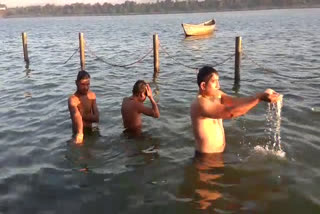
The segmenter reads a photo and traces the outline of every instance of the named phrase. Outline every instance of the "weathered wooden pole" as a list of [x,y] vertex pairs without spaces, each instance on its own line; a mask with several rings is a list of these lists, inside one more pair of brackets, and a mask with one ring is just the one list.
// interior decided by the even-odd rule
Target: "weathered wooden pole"
[[24,60],[28,66],[29,62],[30,63],[28,55],[27,40],[27,34],[24,32],[22,32],[22,40],[23,46]]
[[235,73],[234,84],[236,85],[240,85],[240,68],[241,62],[242,46],[242,41],[241,37],[236,37],[235,42]]
[[156,76],[159,71],[159,63],[160,65],[159,60],[159,41],[158,36],[159,35],[155,34],[153,36],[153,45],[154,61],[154,76]]
[[85,46],[83,33],[79,33],[79,39],[80,55],[80,60],[81,70],[85,70]]

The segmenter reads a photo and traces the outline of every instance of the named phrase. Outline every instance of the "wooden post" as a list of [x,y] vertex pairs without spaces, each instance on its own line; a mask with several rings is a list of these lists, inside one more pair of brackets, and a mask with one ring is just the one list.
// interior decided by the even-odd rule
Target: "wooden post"
[[153,45],[154,61],[154,76],[156,76],[156,75],[159,71],[159,63],[160,65],[159,60],[159,41],[158,36],[159,35],[155,34],[153,36]]
[[85,46],[83,33],[79,33],[79,39],[80,55],[80,62],[81,70],[85,70]]
[[24,32],[22,32],[22,40],[23,46],[24,60],[26,63],[28,65],[30,61],[29,60],[28,54],[27,41],[27,34]]
[[234,84],[236,85],[240,85],[240,69],[241,61],[242,45],[242,41],[241,37],[236,37],[235,44],[235,75]]

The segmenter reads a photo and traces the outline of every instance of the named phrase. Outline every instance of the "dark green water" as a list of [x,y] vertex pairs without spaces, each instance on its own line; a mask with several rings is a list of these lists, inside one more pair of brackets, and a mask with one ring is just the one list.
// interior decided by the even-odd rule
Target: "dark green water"
[[[318,9],[252,11],[193,14],[107,17],[72,17],[50,18],[0,19],[0,167],[0,213],[177,213],[320,213],[320,174],[318,158],[320,154],[319,112],[311,108],[320,108],[319,89],[320,51],[319,34],[320,18]],[[66,64],[64,64],[78,46],[78,32],[83,32],[88,46],[95,54],[114,64],[126,64],[137,60],[152,48],[152,35],[158,32],[161,46],[180,63],[193,67],[220,62],[234,53],[234,37],[242,36],[244,53],[261,66],[270,69],[265,71],[247,58],[242,59],[240,92],[236,94],[232,91],[234,63],[233,59],[218,67],[220,73],[221,85],[225,92],[235,96],[249,95],[270,87],[285,95],[280,119],[270,120],[267,104],[262,103],[247,115],[224,123],[227,139],[227,147],[223,156],[206,159],[194,157],[194,143],[189,115],[189,107],[197,92],[196,73],[172,60],[164,52],[160,52],[160,75],[153,79],[153,60],[151,55],[140,63],[128,68],[113,67],[95,59],[91,52],[86,52],[86,69],[92,75],[91,88],[96,94],[100,113],[99,132],[85,138],[86,144],[80,148],[71,143],[71,124],[67,107],[67,99],[75,90],[74,80],[80,65],[78,53]],[[145,138],[136,140],[128,139],[122,135],[122,123],[120,109],[122,98],[130,93],[136,79],[144,79],[150,82],[159,105],[161,116],[159,120],[143,117]],[[180,24],[184,22],[200,22],[212,18],[216,18],[218,31],[211,37],[203,39],[185,39]],[[22,55],[21,34],[24,30],[28,35],[30,70],[25,69]]]

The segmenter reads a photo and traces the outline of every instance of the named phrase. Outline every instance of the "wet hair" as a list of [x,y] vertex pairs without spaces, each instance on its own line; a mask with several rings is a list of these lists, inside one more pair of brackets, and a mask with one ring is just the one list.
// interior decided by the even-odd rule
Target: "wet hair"
[[84,70],[81,70],[80,72],[79,70],[76,81],[79,81],[83,79],[89,79],[90,78],[90,74]]
[[197,83],[200,88],[200,84],[203,82],[207,83],[210,78],[211,78],[212,74],[217,74],[218,76],[218,71],[213,68],[214,67],[209,66],[205,66],[200,69],[199,70],[197,77]]
[[143,80],[138,80],[134,85],[132,91],[133,95],[138,95],[142,93],[146,93],[147,83]]

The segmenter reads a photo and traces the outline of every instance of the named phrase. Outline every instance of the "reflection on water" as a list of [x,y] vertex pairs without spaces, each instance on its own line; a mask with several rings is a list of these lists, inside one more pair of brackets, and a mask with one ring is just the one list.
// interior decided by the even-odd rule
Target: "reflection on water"
[[[0,19],[0,72],[1,92],[0,115],[0,163],[3,168],[0,181],[0,213],[63,213],[67,212],[86,213],[143,213],[159,212],[181,214],[195,213],[320,213],[319,162],[319,98],[320,85],[318,79],[301,79],[305,76],[317,76],[319,68],[319,9],[244,11],[236,12],[132,16],[29,18]],[[226,86],[226,93],[238,96],[250,95],[270,87],[284,94],[286,99],[279,123],[276,116],[272,121],[273,133],[265,134],[265,104],[261,104],[243,117],[226,122],[228,147],[222,161],[195,157],[191,164],[189,159],[193,156],[194,142],[189,114],[190,104],[198,91],[195,72],[190,68],[223,61],[234,53],[234,36],[242,36],[244,52],[256,62],[277,72],[264,71],[244,57],[241,66],[241,88],[236,95],[231,90],[234,78],[234,63],[232,59],[217,67],[221,75],[221,84]],[[96,92],[100,115],[100,131],[102,136],[86,136],[84,145],[79,147],[71,142],[65,143],[70,137],[71,125],[67,104],[68,95],[75,90],[74,78],[79,69],[79,57],[74,57],[64,64],[78,46],[77,34],[84,31],[86,39],[98,55],[121,62],[132,61],[152,44],[152,33],[158,33],[162,45],[179,64],[160,50],[161,71],[153,77],[153,60],[151,55],[129,69],[112,67],[102,63],[88,53],[86,68],[91,73],[92,82],[91,89]],[[132,139],[122,135],[121,100],[129,94],[136,79],[154,80],[150,83],[156,100],[159,104],[161,115],[159,119],[143,118],[144,138]],[[181,21],[194,21],[213,17],[217,17],[219,31],[210,38],[182,38]],[[30,57],[32,69],[25,67],[21,53],[20,33],[26,30],[30,33]],[[281,147],[285,158],[275,152]],[[257,149],[256,145],[261,145],[261,150]],[[265,150],[266,144],[271,152]],[[240,124],[245,121],[243,129]]]
[[221,154],[202,155],[196,154],[192,162],[187,164],[184,168],[184,179],[178,190],[177,197],[185,200],[190,198],[195,209],[202,210],[206,213],[269,213],[268,210],[274,209],[272,204],[276,199],[280,204],[285,203],[288,198],[288,178],[279,175],[279,170],[276,166],[272,169],[264,168],[252,170],[255,165],[260,165],[271,159],[264,154],[260,154],[254,158],[253,157],[242,163],[238,162],[239,163],[226,162],[226,158]]
[[159,80],[157,79],[159,74],[160,73],[155,73],[153,77],[153,79],[152,83],[149,83],[151,88],[154,88],[153,92],[153,96],[156,103],[159,103],[160,99],[160,89],[157,81]]
[[30,78],[31,76],[31,69],[29,68],[29,64],[27,63],[25,67],[24,73],[25,72],[27,78]]
[[29,92],[25,92],[24,95],[25,98],[29,98],[28,97],[32,98],[32,94]]
[[[105,165],[110,165],[114,161],[123,166],[118,165],[119,169],[123,167],[130,168],[132,169],[146,165],[159,158],[159,143],[156,139],[152,139],[151,135],[143,132],[138,136],[132,136],[131,133],[124,133],[117,139],[111,139],[101,136],[99,130],[95,130],[88,132],[87,130],[84,135],[84,143],[80,145],[74,143],[73,139],[67,141],[67,148],[65,157],[72,165],[75,169],[81,172],[87,173],[91,171],[94,171]],[[105,153],[107,149],[109,158],[105,160]],[[113,168],[108,170],[116,172]]]
[[223,154],[202,154],[196,153],[192,164],[185,167],[184,172],[184,182],[180,188],[179,197],[186,198],[192,198],[198,209],[207,209],[210,207],[214,206],[215,201],[223,197],[222,193],[219,187],[220,180],[224,175],[224,169]]
[[186,41],[188,41],[201,40],[213,38],[215,37],[215,32],[211,33],[213,34],[202,35],[196,36],[188,36],[183,39]]
[[84,129],[84,139],[83,144],[75,144],[75,143],[74,139],[68,140],[67,143],[67,154],[65,155],[66,159],[70,161],[74,167],[79,168],[80,173],[81,172],[85,172],[85,173],[89,171],[91,167],[91,162],[94,162],[95,158],[92,151],[95,145],[99,140],[100,136],[100,132],[98,128],[99,127],[95,127],[90,130],[88,129]]
[[[159,147],[159,143],[157,140],[153,139],[152,140],[152,136],[145,132],[140,133],[137,137],[137,135],[132,135],[132,133],[128,133],[124,132],[123,135],[124,139],[124,143],[126,154],[129,158],[133,158],[142,157],[144,162],[143,165],[151,163],[154,160],[159,158],[159,152],[158,154]],[[134,163],[129,163],[131,164],[127,164],[127,166],[134,166]],[[142,166],[139,163],[138,166]]]

